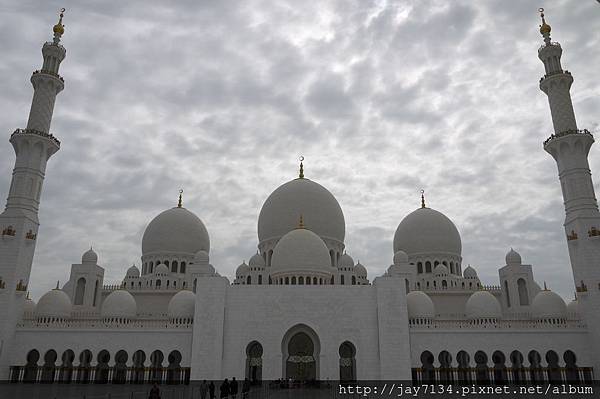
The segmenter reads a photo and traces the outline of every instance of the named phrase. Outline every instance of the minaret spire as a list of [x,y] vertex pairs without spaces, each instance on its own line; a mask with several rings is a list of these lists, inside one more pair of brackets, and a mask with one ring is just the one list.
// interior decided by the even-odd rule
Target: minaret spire
[[550,36],[551,30],[551,26],[546,23],[545,18],[544,12],[544,8],[539,8],[540,16],[542,21],[542,25],[540,25],[540,32],[542,35],[546,44],[546,45],[550,45],[551,41]]
[[64,34],[64,27],[65,27],[62,23],[63,18],[65,10],[65,8],[61,8],[60,10],[58,23],[53,27],[54,36],[53,43],[55,44],[59,44],[62,34]]
[[180,189],[179,192],[178,204],[177,206],[178,208],[182,208],[182,195],[184,191],[183,189]]
[[300,165],[299,174],[299,178],[302,179],[304,178],[304,169],[303,164],[304,156],[300,156]]
[[421,193],[421,208],[426,208],[424,193],[425,192],[422,188]]

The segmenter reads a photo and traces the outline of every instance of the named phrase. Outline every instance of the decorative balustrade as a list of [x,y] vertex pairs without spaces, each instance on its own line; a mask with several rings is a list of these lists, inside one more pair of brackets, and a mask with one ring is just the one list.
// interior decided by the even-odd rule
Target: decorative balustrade
[[541,45],[539,49],[538,48],[538,52],[542,51],[545,48],[551,46],[561,48],[561,47],[560,43],[556,42],[550,42],[549,44],[545,44]]
[[40,74],[45,74],[50,75],[57,78],[62,82],[64,83],[64,80],[59,74],[49,70],[45,70],[44,69],[40,70],[35,70],[33,73],[33,75]]
[[127,384],[162,383],[171,384],[189,384],[190,378],[190,367],[129,367],[122,365],[109,366],[105,364],[99,364],[94,366],[76,366],[37,365],[11,366],[9,381],[13,383],[60,383]]
[[124,329],[139,329],[143,330],[152,329],[181,329],[191,329],[193,325],[193,319],[180,319],[176,320],[166,319],[129,319],[115,318],[107,319],[96,316],[92,318],[60,319],[58,318],[35,318],[35,314],[27,314],[26,318],[17,324],[17,328],[28,329],[42,328],[45,329],[108,329],[112,330],[121,328]]
[[528,385],[533,384],[540,385],[548,383],[556,385],[564,383],[576,385],[589,385],[593,383],[593,368],[589,367],[507,367],[502,365],[492,366],[483,365],[475,367],[430,367],[412,368],[412,376],[413,384],[433,384],[470,386],[471,385]]
[[589,130],[585,129],[582,130],[578,129],[572,129],[570,130],[564,131],[559,133],[553,134],[547,139],[545,140],[543,144],[544,146],[551,141],[557,138],[560,138],[568,135],[579,134],[584,134],[593,137]]
[[60,146],[60,141],[51,134],[43,132],[33,129],[17,129],[11,134],[11,138],[16,135],[25,134],[32,135],[36,135],[47,138],[53,141],[56,145]]
[[418,330],[445,329],[453,330],[458,329],[490,329],[505,330],[526,329],[531,330],[542,329],[586,329],[585,323],[580,320],[500,320],[495,319],[481,320],[439,320],[409,319],[409,325],[410,329]]

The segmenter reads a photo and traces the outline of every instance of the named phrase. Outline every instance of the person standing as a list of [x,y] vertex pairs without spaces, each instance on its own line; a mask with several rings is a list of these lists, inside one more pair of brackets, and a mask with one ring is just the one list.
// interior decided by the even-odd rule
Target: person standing
[[160,391],[156,383],[155,383],[150,391],[148,399],[160,399]]
[[215,399],[215,386],[213,381],[211,379],[211,381],[208,388],[209,388],[209,395],[210,399]]
[[249,392],[250,388],[250,382],[248,378],[245,378],[242,384],[242,397],[243,399],[247,399],[248,397]]
[[228,398],[229,396],[230,391],[228,379],[226,378],[223,382],[220,387],[220,398]]
[[200,398],[202,399],[206,399],[207,395],[207,392],[209,387],[206,381],[204,379],[200,385]]
[[234,376],[230,384],[230,394],[232,399],[236,399],[236,398],[238,391],[238,383],[235,378]]

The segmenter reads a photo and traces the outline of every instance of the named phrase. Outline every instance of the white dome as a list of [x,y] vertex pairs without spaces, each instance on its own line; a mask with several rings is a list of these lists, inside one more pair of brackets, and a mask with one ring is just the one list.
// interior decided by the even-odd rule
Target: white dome
[[340,266],[341,267],[346,268],[350,268],[354,267],[354,261],[352,257],[346,253],[345,253],[341,256],[339,264]]
[[256,253],[250,258],[249,262],[249,266],[252,268],[263,268],[265,267],[265,263],[263,257],[258,253]]
[[209,262],[209,255],[206,251],[202,250],[199,250],[194,256],[193,264],[204,264]]
[[103,318],[123,318],[134,319],[137,314],[137,304],[135,299],[128,291],[119,289],[108,295],[102,304],[101,314]]
[[37,316],[48,317],[54,317],[67,318],[71,316],[72,305],[69,296],[63,291],[59,289],[53,289],[42,296],[36,306],[35,311]]
[[359,261],[354,268],[355,274],[359,277],[367,277],[367,271],[364,265],[362,265]]
[[434,275],[437,276],[444,276],[448,275],[448,269],[445,265],[441,264],[439,264],[435,267],[434,271]]
[[26,298],[24,302],[23,312],[26,313],[31,313],[35,312],[36,307],[36,303],[31,299],[30,298]]
[[167,266],[164,264],[159,264],[154,270],[154,274],[157,275],[167,275],[169,274],[169,270]]
[[89,250],[85,252],[82,256],[82,264],[97,264],[98,258],[98,256],[95,251],[91,248]]
[[568,305],[567,306],[567,312],[571,314],[579,314],[579,304],[577,299],[570,301]]
[[435,310],[434,303],[428,295],[421,291],[412,291],[406,295],[407,306],[408,312],[408,317],[412,319],[416,318],[433,319],[435,316]]
[[128,269],[126,273],[126,277],[130,277],[134,278],[136,277],[140,277],[140,270],[134,265]]
[[507,253],[505,258],[506,262],[507,265],[511,265],[515,266],[520,265],[522,264],[522,260],[520,254],[511,248],[509,252]]
[[467,279],[477,279],[478,277],[476,270],[469,265],[468,267],[463,270],[463,277]]
[[557,294],[548,290],[541,290],[534,298],[532,304],[532,316],[536,319],[565,318],[567,311],[567,307],[563,299]]
[[419,254],[436,253],[460,256],[462,248],[460,235],[456,227],[451,220],[441,213],[435,210],[428,208],[419,208],[408,215],[402,220],[397,229],[395,234],[393,247],[395,253],[401,250],[412,256]]
[[468,319],[482,319],[493,318],[497,319],[501,318],[501,309],[500,304],[496,298],[488,291],[477,291],[470,296],[465,307],[465,312]]
[[258,223],[258,232],[259,242],[279,238],[298,227],[298,217],[302,214],[306,227],[322,238],[330,238],[343,243],[345,234],[345,221],[340,205],[332,194],[322,186],[306,178],[299,178],[281,185],[267,198],[260,212]]
[[409,262],[408,256],[405,251],[400,250],[396,251],[394,255],[393,260],[394,265],[400,265],[405,264]]
[[192,291],[186,290],[182,290],[173,296],[169,302],[168,307],[168,317],[173,319],[174,318],[194,318],[196,296]]
[[163,254],[184,254],[193,255],[202,250],[209,252],[210,248],[210,242],[208,233],[202,221],[193,213],[184,208],[175,207],[171,209],[164,211],[154,218],[147,226],[142,239],[142,255]]
[[236,276],[246,276],[250,271],[248,265],[244,262],[238,266],[236,270]]
[[302,228],[298,228],[284,235],[275,246],[272,257],[272,263],[273,272],[288,271],[314,271],[331,273],[330,258],[328,250],[322,239],[310,230]]

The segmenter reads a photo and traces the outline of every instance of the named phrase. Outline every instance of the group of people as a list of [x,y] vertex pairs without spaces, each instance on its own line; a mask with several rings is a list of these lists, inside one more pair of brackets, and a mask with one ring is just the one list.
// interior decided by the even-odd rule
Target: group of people
[[[231,381],[225,379],[219,387],[219,397],[222,399],[236,399],[240,388],[239,383],[234,376]],[[215,392],[216,387],[213,381],[208,382],[204,379],[199,387],[200,395],[200,399],[216,399]],[[241,385],[241,399],[247,399],[250,388],[250,380],[246,378]],[[150,391],[149,399],[160,399],[160,391],[156,383]]]
[[[219,390],[219,397],[222,399],[236,399],[240,389],[239,383],[234,376],[230,382],[227,378],[221,383]],[[206,380],[204,380],[200,385],[200,399],[215,399],[215,386],[212,380],[209,384]],[[241,385],[241,398],[246,399],[250,390],[250,382],[248,378],[245,378]]]

